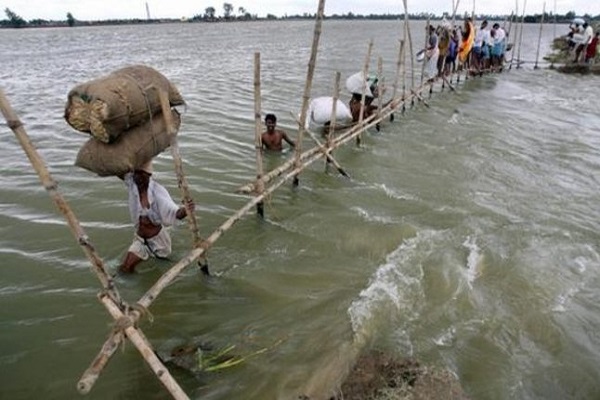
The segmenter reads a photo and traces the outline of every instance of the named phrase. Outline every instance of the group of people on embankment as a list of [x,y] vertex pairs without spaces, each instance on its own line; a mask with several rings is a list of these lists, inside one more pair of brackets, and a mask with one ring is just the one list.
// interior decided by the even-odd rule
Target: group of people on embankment
[[589,64],[594,63],[597,53],[598,43],[600,36],[600,28],[595,34],[592,26],[586,21],[580,19],[576,19],[569,25],[568,42],[568,50],[573,59],[573,63],[580,63],[581,62]]
[[428,37],[425,51],[426,65],[424,69],[427,80],[432,80],[438,76],[445,76],[454,72],[459,68],[468,68],[471,72],[476,73],[486,70],[501,71],[504,61],[504,57],[507,47],[507,33],[499,23],[495,23],[490,27],[488,21],[484,19],[479,28],[475,28],[471,17],[465,19],[462,27],[454,27],[445,20],[438,26],[428,25]]

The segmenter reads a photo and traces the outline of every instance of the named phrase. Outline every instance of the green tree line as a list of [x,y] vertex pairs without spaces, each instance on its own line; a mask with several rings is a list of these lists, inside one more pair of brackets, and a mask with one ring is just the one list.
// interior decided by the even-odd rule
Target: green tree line
[[[5,11],[6,19],[0,20],[0,27],[7,28],[17,28],[51,26],[64,26],[93,25],[138,24],[161,22],[179,22],[182,20],[176,19],[115,19],[100,21],[79,21],[68,11],[65,20],[51,21],[40,19],[34,19],[27,21],[7,7]],[[261,18],[248,12],[244,7],[240,7],[236,10],[232,3],[226,3],[222,5],[223,15],[218,17],[216,8],[211,6],[205,8],[204,13],[195,15],[190,19],[184,21],[198,22],[237,21],[291,19],[314,19],[317,14],[305,13],[298,15],[286,15],[282,17],[278,17],[272,14],[267,14],[265,18]],[[404,19],[404,14],[375,14],[363,15],[350,12],[344,14],[332,14],[324,19],[361,20],[389,20]],[[570,23],[577,15],[573,10],[563,14],[544,13],[544,22]],[[407,14],[410,20],[440,19],[443,17],[428,13]],[[540,23],[543,14],[534,14],[524,16],[524,21],[528,23]],[[493,20],[502,20],[509,17],[505,15],[485,15],[481,14],[476,16],[478,20],[488,19]],[[588,21],[600,21],[600,15],[593,16],[586,14],[581,17]]]

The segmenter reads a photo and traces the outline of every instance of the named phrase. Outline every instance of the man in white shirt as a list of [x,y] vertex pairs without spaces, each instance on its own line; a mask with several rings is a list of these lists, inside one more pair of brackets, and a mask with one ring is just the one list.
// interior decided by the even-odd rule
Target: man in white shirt
[[489,51],[488,47],[490,40],[490,35],[489,30],[487,30],[488,21],[484,20],[481,24],[480,28],[477,30],[474,41],[473,52],[473,57],[472,62],[475,69],[479,70],[485,67],[483,64],[484,57],[487,53],[487,58],[489,58]]
[[[171,237],[166,227],[170,226],[177,220],[181,220],[187,216],[187,209],[183,206],[179,206],[174,202],[166,189],[161,185],[152,179],[152,167],[150,162],[126,174],[123,178],[129,194],[129,209],[132,222],[136,229],[133,241],[119,269],[122,273],[134,273],[136,265],[152,256],[159,258],[165,258],[171,254]],[[190,211],[194,211],[194,204],[190,201],[189,206]]]
[[576,46],[576,52],[574,62],[579,62],[581,53],[586,53],[586,48],[588,44],[590,44],[594,36],[593,29],[586,21],[583,25],[583,32],[581,42]]

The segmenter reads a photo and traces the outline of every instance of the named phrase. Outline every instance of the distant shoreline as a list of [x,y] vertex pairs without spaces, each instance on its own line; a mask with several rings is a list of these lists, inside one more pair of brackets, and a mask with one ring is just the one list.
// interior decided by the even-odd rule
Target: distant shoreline
[[[273,21],[315,20],[316,14],[299,15],[279,17],[271,15],[264,17],[253,16],[249,17],[232,17],[227,19],[223,17],[208,18],[204,16],[196,16],[192,18],[137,19],[118,19],[85,21],[75,20],[70,24],[67,20],[55,21],[35,19],[16,26],[8,20],[0,20],[0,29],[50,28],[60,28],[125,25],[144,25],[174,23],[229,23],[238,22]],[[360,15],[350,14],[325,16],[324,20],[404,20],[404,14]],[[545,16],[545,22],[549,24],[554,23],[569,24],[573,19],[569,16],[557,16],[556,21],[553,16]],[[420,14],[409,14],[409,20],[440,20],[444,17],[422,13]],[[475,20],[509,20],[510,15],[477,15]],[[524,23],[541,23],[541,14],[524,16]],[[593,17],[589,17],[589,21],[600,21],[600,14]],[[462,21],[465,16],[457,16],[456,21]],[[519,17],[516,22],[521,22]]]

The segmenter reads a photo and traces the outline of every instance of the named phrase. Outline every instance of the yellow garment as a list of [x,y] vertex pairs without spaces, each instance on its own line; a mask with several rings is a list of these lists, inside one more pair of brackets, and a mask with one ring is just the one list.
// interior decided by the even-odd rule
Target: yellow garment
[[460,46],[458,56],[460,63],[464,63],[466,61],[469,54],[473,46],[474,40],[475,32],[472,22],[467,21],[469,28],[469,34],[467,38],[462,40]]
[[439,37],[439,43],[440,57],[444,57],[447,56],[448,51],[450,42],[450,34],[447,29],[444,28],[440,34]]

